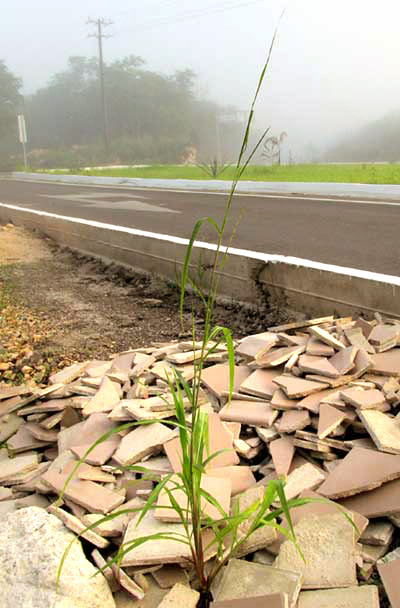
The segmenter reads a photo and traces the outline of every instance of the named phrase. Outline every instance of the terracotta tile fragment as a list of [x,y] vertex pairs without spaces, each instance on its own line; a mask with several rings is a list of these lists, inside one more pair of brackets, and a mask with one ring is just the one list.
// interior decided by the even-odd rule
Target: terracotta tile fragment
[[161,589],[168,589],[173,587],[177,583],[184,585],[188,585],[188,577],[185,570],[180,567],[176,565],[168,565],[152,572],[152,575]]
[[279,433],[292,433],[298,430],[301,430],[307,427],[310,423],[310,416],[308,410],[292,410],[283,412],[282,416],[278,422],[276,426]]
[[[177,540],[170,540],[166,539],[161,542],[157,539],[152,539],[142,544],[124,555],[121,563],[122,567],[139,565],[158,564],[181,563],[190,560],[191,556],[190,550],[188,546]],[[132,518],[129,523],[124,538],[124,543],[128,543],[136,539],[161,533],[173,533],[185,535],[184,527],[182,524],[161,522],[154,517],[154,512],[149,511],[137,526],[139,514]]]
[[[258,550],[266,548],[276,540],[277,536],[276,530],[269,526],[262,526],[251,534],[239,547],[235,557],[241,557]],[[239,505],[240,513],[257,504],[261,504],[264,496],[265,491],[263,487],[258,486],[249,489],[243,493],[236,497],[235,501],[232,501],[232,505],[237,501]],[[245,537],[259,512],[258,508],[254,513],[238,526],[237,534],[239,539]]]
[[400,348],[393,348],[393,349],[383,353],[379,353],[371,356],[373,364],[373,374],[380,374],[386,376],[391,376],[400,377]]
[[65,467],[60,473],[55,470],[48,470],[42,477],[42,481],[46,483],[54,492],[58,494],[64,491],[65,496],[93,513],[108,513],[123,503],[125,498],[118,493],[113,491],[97,483],[89,481],[82,481],[75,478],[68,483],[65,488],[65,485],[69,476],[69,468]]
[[274,383],[282,388],[290,399],[295,399],[304,397],[320,391],[328,387],[328,385],[310,381],[292,376],[286,376],[282,375],[274,378]]
[[227,421],[238,422],[246,424],[269,427],[273,424],[277,417],[278,413],[266,402],[255,402],[240,400],[239,401],[233,400],[222,408],[219,413],[221,420]]
[[369,523],[367,527],[364,531],[360,538],[361,542],[371,545],[380,546],[385,546],[389,545],[393,535],[394,531],[394,527],[392,523],[388,521],[382,520],[377,520]]
[[298,604],[298,608],[379,608],[379,595],[378,588],[374,585],[365,585],[358,587],[350,587],[343,589],[336,589],[309,591],[304,591],[300,593]]
[[400,575],[400,559],[398,559],[388,563],[378,564],[378,571],[384,586],[386,592],[392,607],[393,608],[400,608],[400,587],[399,583]]
[[298,362],[298,366],[300,370],[304,373],[311,373],[328,377],[335,378],[340,375],[338,371],[326,357],[321,357],[306,355],[300,355]]
[[114,382],[111,381],[108,377],[104,377],[100,386],[94,397],[90,398],[83,409],[83,415],[87,416],[96,412],[109,412],[120,402],[120,394]]
[[[236,453],[233,449],[233,441],[232,434],[224,427],[220,418],[216,413],[208,414],[209,446],[209,451],[210,455],[214,454],[222,450],[227,450],[214,457],[210,463],[209,469],[217,468],[225,466],[238,465],[239,459]],[[165,443],[163,447],[169,459],[174,472],[181,472],[181,462],[182,456],[179,438],[175,438]],[[204,461],[208,458],[205,452]]]
[[304,561],[291,541],[285,541],[282,545],[278,556],[275,562],[275,567],[284,569],[290,567],[295,571],[301,573],[303,577],[302,589],[321,589],[357,586],[355,551],[355,532],[353,526],[342,513],[319,516],[311,516],[300,520],[295,526],[295,532],[297,540],[304,556]]
[[288,602],[289,608],[295,608],[301,585],[302,577],[292,570],[284,570],[261,564],[248,562],[244,560],[232,559],[229,562],[223,573],[222,579],[219,584],[212,590],[214,598],[214,602],[242,599],[250,600],[250,606],[254,598],[267,596],[271,594],[282,593],[286,593],[288,597]]
[[341,341],[336,338],[329,332],[317,326],[313,327],[310,327],[309,332],[319,340],[331,346],[336,350],[344,350],[346,347]]
[[340,391],[340,397],[346,404],[351,405],[359,409],[373,409],[378,406],[385,404],[386,400],[384,394],[380,390],[376,389],[363,390],[355,387]]
[[116,580],[114,576],[110,567],[104,568],[106,565],[106,561],[97,549],[94,549],[91,554],[93,561],[98,568],[102,570],[102,574],[106,579],[112,593],[114,593],[120,589],[120,585]]
[[241,393],[248,394],[263,398],[270,399],[276,390],[277,386],[273,383],[273,379],[280,375],[279,370],[259,369],[253,372],[240,386],[239,391]]
[[160,423],[157,422],[152,424],[139,426],[123,437],[119,446],[113,457],[116,462],[124,466],[130,465],[140,461],[145,456],[158,454],[161,450],[164,443],[176,436],[176,431]]
[[400,477],[400,456],[397,456],[363,448],[353,448],[319,488],[319,493],[329,498],[342,498],[377,488],[384,483]]
[[8,448],[12,454],[18,454],[29,451],[34,450],[51,445],[52,442],[48,441],[40,441],[34,437],[29,431],[26,424],[22,424],[24,425],[19,426],[18,431],[12,436],[8,439],[7,444]]
[[[184,512],[187,512],[189,508],[188,497],[182,488],[182,480],[180,476],[174,475],[167,483],[164,490],[163,488],[158,496],[157,505],[154,514],[154,518],[167,522],[181,522],[181,517],[174,509],[170,499],[170,494]],[[229,477],[219,478],[206,475],[203,475],[201,481],[201,489],[216,500],[225,513],[229,513],[231,494],[231,482]],[[219,519],[221,515],[220,511],[212,504],[203,497],[201,501],[202,514],[206,517],[210,517],[214,519]]]
[[256,480],[250,468],[241,464],[240,466],[227,466],[219,468],[213,468],[208,472],[208,476],[223,478],[227,478],[231,479],[232,497],[246,490],[256,484]]
[[279,339],[277,335],[271,332],[266,332],[262,333],[248,336],[242,340],[236,349],[236,353],[243,356],[247,357],[251,359],[255,358],[257,354],[261,351],[266,352],[276,344],[278,343]]
[[281,593],[274,593],[272,594],[262,595],[258,597],[254,597],[250,596],[246,598],[239,599],[215,601],[210,604],[210,608],[249,608],[250,605],[253,608],[288,608],[289,606],[287,594]]
[[335,368],[340,376],[345,375],[351,372],[354,367],[355,363],[355,359],[358,352],[358,348],[351,346],[337,352],[334,356],[330,358],[330,362]]
[[261,357],[256,359],[256,365],[261,368],[265,368],[276,367],[284,363],[290,359],[294,355],[298,355],[305,350],[305,345],[301,346],[296,346],[273,349],[265,354],[261,359]]
[[324,317],[316,318],[305,321],[298,321],[268,328],[268,331],[273,332],[282,332],[287,331],[293,329],[299,329],[325,323],[331,323],[334,319],[333,315]]
[[[224,391],[229,391],[230,381],[230,372],[229,365],[223,364],[218,364],[207,368],[203,369],[201,378],[202,382],[213,394],[219,398],[221,397]],[[235,366],[234,375],[234,391],[238,391],[240,386],[251,373],[247,366],[242,365],[240,366]]]
[[281,389],[277,388],[274,393],[271,400],[271,408],[279,410],[289,410],[296,409],[298,406],[299,400],[290,399],[286,396],[285,392]]
[[369,518],[373,518],[393,515],[400,512],[400,479],[385,483],[378,488],[339,500],[340,504],[347,508],[358,512]]
[[65,368],[49,377],[49,384],[57,384],[61,383],[63,384],[67,384],[71,382],[77,378],[83,373],[90,363],[89,361],[81,363],[77,363]]
[[75,516],[60,508],[59,508],[52,505],[48,507],[48,511],[62,521],[65,525],[68,528],[76,534],[81,536],[93,545],[99,548],[105,548],[109,546],[109,542],[93,530],[86,530],[87,526],[83,523]]
[[325,479],[325,474],[318,468],[310,463],[305,463],[288,474],[285,487],[285,495],[288,500],[296,497],[301,493],[307,490],[313,490],[319,487]]
[[393,454],[400,454],[400,427],[398,420],[394,419],[379,411],[367,409],[369,410],[359,410],[358,414],[365,427],[378,449],[381,451]]
[[180,583],[176,583],[169,592],[163,599],[157,608],[196,608],[200,596],[199,592],[194,590],[187,586]]
[[326,344],[319,340],[314,336],[310,336],[306,348],[306,354],[308,355],[324,357],[329,357],[334,356],[335,352],[334,348]]
[[278,476],[286,476],[290,468],[293,458],[295,450],[293,443],[293,439],[288,437],[283,437],[272,441],[269,445],[269,450],[274,464],[275,470]]
[[318,437],[321,439],[326,437],[332,433],[346,418],[345,412],[339,410],[327,404],[321,404],[320,407],[318,427]]

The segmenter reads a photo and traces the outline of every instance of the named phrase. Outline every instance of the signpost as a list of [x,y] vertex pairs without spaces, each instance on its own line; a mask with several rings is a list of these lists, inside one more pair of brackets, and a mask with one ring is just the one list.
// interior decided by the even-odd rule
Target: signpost
[[19,141],[21,142],[23,149],[24,165],[26,171],[28,166],[27,161],[27,155],[26,151],[27,135],[26,129],[25,116],[22,114],[18,114],[17,119],[18,119]]

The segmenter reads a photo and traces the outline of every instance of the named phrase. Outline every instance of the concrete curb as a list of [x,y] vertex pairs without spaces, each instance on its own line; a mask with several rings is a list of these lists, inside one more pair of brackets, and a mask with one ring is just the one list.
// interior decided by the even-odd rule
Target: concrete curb
[[[236,189],[237,193],[264,194],[271,194],[275,193],[290,195],[296,194],[314,196],[337,197],[347,197],[369,199],[375,199],[400,200],[400,185],[347,184],[329,183],[283,182],[268,182],[240,181]],[[137,178],[102,177],[90,176],[13,172],[12,177],[16,179],[73,184],[106,186],[131,187],[143,189],[167,189],[183,191],[229,192],[231,185],[231,181],[215,180],[176,180]]]
[[[222,297],[254,305],[266,303],[278,305],[282,303],[294,309],[316,315],[336,312],[340,314],[380,312],[393,317],[400,317],[400,277],[377,274],[360,270],[329,265],[311,261],[232,248],[229,252],[220,279],[219,292]],[[67,217],[8,204],[0,203],[0,222],[10,222],[35,230],[52,238],[59,243],[81,252],[165,277],[173,281],[177,281],[184,260],[188,239],[154,233],[77,218]],[[213,244],[197,241],[193,249],[191,272],[206,285],[216,246]]]

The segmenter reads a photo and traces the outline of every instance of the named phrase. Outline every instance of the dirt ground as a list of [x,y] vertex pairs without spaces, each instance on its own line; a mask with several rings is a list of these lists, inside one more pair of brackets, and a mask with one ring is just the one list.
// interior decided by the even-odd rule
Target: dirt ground
[[[50,371],[76,361],[91,358],[108,358],[112,353],[150,344],[155,341],[166,341],[190,335],[192,304],[195,308],[196,327],[200,337],[202,326],[202,310],[193,297],[186,300],[185,327],[183,333],[179,317],[179,289],[177,285],[112,264],[107,265],[100,261],[60,248],[52,241],[27,232],[11,225],[0,227],[0,380],[11,382],[25,381],[31,377],[37,382],[45,381]],[[264,330],[270,326],[294,317],[283,308],[270,309],[265,303],[259,311],[232,304],[217,307],[214,321],[229,327],[237,338]]]

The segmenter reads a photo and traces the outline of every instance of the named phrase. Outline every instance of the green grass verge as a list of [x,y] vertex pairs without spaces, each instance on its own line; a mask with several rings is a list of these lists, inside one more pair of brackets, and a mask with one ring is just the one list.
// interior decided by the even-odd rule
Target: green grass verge
[[[254,165],[250,166],[245,170],[242,179],[258,181],[307,182],[365,183],[370,184],[400,184],[400,165],[387,163],[380,165],[358,164],[341,164],[333,165],[309,164],[285,166],[276,166],[270,167]],[[61,173],[87,175],[117,177],[172,179],[206,180],[213,179],[197,166],[169,165],[152,165],[144,167],[139,167],[96,169],[78,171],[74,170],[54,170],[50,173]],[[217,179],[228,180],[232,179],[234,175],[234,167],[226,169]]]

